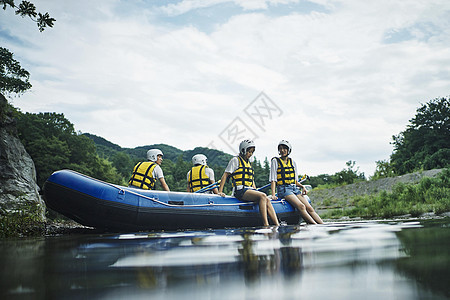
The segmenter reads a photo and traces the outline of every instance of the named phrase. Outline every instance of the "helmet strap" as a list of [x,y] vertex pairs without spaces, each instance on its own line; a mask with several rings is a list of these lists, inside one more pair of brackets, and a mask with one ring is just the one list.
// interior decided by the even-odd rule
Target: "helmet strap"
[[244,154],[240,153],[239,155],[244,161],[248,162],[248,159],[246,158],[246,154]]

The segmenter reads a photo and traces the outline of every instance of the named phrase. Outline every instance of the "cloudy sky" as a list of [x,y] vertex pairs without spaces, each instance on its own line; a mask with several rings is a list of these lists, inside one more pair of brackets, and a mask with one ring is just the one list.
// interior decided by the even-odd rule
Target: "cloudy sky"
[[0,46],[10,49],[22,66],[30,72],[33,89],[10,102],[24,112],[62,112],[75,126],[76,130],[95,134],[123,147],[133,147],[163,142],[186,151],[201,145],[219,149],[231,154],[237,153],[237,144],[244,138],[253,138],[257,145],[255,156],[261,160],[277,155],[276,146],[281,139],[289,140],[293,146],[292,156],[297,162],[301,172],[313,175],[334,173],[346,167],[345,161],[353,160],[368,177],[375,171],[375,161],[388,159],[392,151],[392,136],[404,130],[418,107],[429,100],[450,95],[450,0],[361,1],[357,0],[191,0],[169,1],[67,0],[63,1],[33,0],[39,12],[47,12],[56,19],[55,26],[40,33],[32,21],[15,16],[13,10],[0,11]]

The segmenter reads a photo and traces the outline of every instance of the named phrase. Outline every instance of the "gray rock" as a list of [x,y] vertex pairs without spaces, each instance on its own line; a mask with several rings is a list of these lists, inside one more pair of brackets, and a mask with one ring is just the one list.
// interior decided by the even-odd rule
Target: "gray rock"
[[45,205],[39,194],[39,188],[36,182],[36,173],[34,163],[17,136],[17,134],[14,120],[7,113],[6,99],[0,93],[0,213],[18,211],[35,216],[42,220],[45,220]]

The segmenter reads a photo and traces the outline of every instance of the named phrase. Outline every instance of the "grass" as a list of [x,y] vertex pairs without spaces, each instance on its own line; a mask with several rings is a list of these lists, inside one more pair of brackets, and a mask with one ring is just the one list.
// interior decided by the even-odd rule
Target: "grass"
[[41,236],[45,234],[45,223],[42,219],[38,214],[39,213],[34,213],[39,211],[37,204],[27,204],[30,205],[36,205],[36,207],[29,207],[26,209],[9,212],[2,210],[0,217],[0,238],[22,237],[27,236]]
[[387,218],[409,214],[415,217],[425,213],[431,212],[438,214],[450,211],[450,169],[446,169],[434,178],[424,177],[418,184],[411,184],[397,183],[391,192],[382,191],[377,194],[361,196],[351,197],[348,202],[352,204],[352,207],[333,209],[321,214],[324,219],[332,219],[345,217],[378,218]]

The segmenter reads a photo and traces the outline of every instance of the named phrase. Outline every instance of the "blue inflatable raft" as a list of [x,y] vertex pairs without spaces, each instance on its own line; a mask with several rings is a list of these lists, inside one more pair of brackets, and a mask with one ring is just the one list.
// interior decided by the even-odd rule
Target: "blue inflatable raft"
[[[213,194],[208,194],[136,189],[107,183],[70,170],[62,170],[54,173],[48,178],[44,185],[44,199],[47,207],[68,217],[83,225],[101,229],[125,231],[134,230],[164,230],[242,227],[254,227],[261,226],[262,222],[257,204],[252,202],[242,202],[233,197],[223,197]],[[301,219],[300,215],[287,201],[281,200],[272,201],[279,220],[288,224],[299,224]]]

